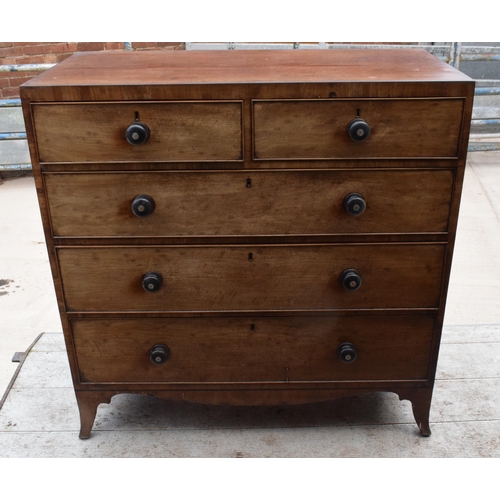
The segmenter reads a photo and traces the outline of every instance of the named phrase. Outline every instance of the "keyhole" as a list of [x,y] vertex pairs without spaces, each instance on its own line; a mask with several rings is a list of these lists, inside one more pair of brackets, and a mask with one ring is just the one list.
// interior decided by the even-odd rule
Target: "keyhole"
[[357,111],[357,116],[355,117],[359,118],[360,116],[360,108],[358,108]]
[[135,111],[135,121],[138,122],[139,120],[139,112],[137,111]]
[[252,186],[252,182],[251,178],[248,178],[246,181],[246,186],[247,188],[251,188]]
[[248,255],[248,260],[251,261],[253,260],[253,253],[250,252]]
[[250,331],[255,331],[255,326],[256,325],[252,324],[250,326]]

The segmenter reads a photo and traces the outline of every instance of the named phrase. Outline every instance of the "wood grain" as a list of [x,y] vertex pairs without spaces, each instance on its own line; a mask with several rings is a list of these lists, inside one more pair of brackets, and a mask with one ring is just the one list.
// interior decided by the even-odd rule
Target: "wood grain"
[[[126,383],[150,382],[179,383],[249,382],[266,381],[282,382],[382,380],[421,380],[427,377],[434,320],[433,316],[329,317],[244,318],[164,319],[76,320],[72,323],[81,381],[91,383],[121,382]],[[357,359],[349,365],[340,361],[337,350],[342,342],[352,342],[357,348]],[[155,365],[149,359],[151,348],[156,344],[166,344],[170,350],[170,358],[162,365]]]
[[[44,175],[55,237],[113,237],[118,236],[141,237],[196,236],[319,235],[345,233],[390,233],[443,232],[447,230],[450,198],[453,181],[453,170],[424,170],[396,171],[373,170],[369,171],[319,171],[175,172],[50,174]],[[137,217],[132,213],[131,203],[138,194],[147,194],[155,200],[155,211],[147,217]],[[361,193],[367,202],[367,210],[360,216],[350,216],[345,209],[342,201],[351,193]]]
[[[279,246],[255,245],[196,247],[102,247],[59,248],[58,253],[67,311],[205,311],[327,309],[402,308],[438,308],[445,245],[433,244],[374,245],[301,245]],[[355,268],[361,275],[363,282],[358,290],[348,293],[340,283],[343,270]],[[157,272],[163,276],[164,285],[157,293],[147,293],[142,287],[142,278],[148,272]]]
[[[241,160],[243,155],[242,136],[242,111],[240,102],[176,102],[147,104],[133,103],[84,104],[80,105],[57,104],[33,105],[34,124],[37,136],[39,157],[41,162],[141,161],[218,161]],[[137,118],[148,127],[151,135],[146,143],[139,146],[129,144],[124,136],[127,128]]]
[[[353,100],[254,101],[254,159],[300,159],[401,157],[458,157],[459,142],[463,109],[463,99],[403,100],[366,100]],[[371,128],[370,136],[363,142],[353,142],[347,134],[348,124],[358,116],[365,120]]]
[[[124,391],[215,404],[295,404],[356,395],[375,390],[391,391],[412,402],[415,419],[423,435],[429,435],[429,412],[454,244],[471,118],[475,82],[450,66],[421,50],[263,51],[95,53],[77,54],[21,86],[20,90],[41,213],[72,375],[82,419],[81,438],[89,437],[97,405]],[[125,129],[137,116],[151,128],[151,138],[143,147],[130,146],[124,139]],[[130,202],[136,194],[153,194],[158,206],[149,220],[130,216]],[[362,217],[346,218],[341,205],[346,191],[362,192],[368,204]],[[356,144],[346,137],[347,123],[358,114],[368,121],[373,130],[367,142]],[[338,279],[345,268],[356,268],[364,279],[360,289],[349,294]],[[147,271],[162,272],[165,286],[156,294],[145,293],[140,282]],[[353,364],[341,365],[337,356],[338,343],[346,341],[356,344],[360,356]],[[160,341],[171,347],[171,360],[157,367],[149,361],[149,349]]]
[[243,83],[247,85],[268,83],[365,82],[389,81],[402,82],[471,81],[467,76],[423,50],[414,49],[380,50],[353,49],[349,50],[305,50],[193,51],[107,52],[76,53],[51,70],[45,72],[22,86],[27,87],[62,87],[70,85],[92,86],[121,85],[133,86],[194,84]]

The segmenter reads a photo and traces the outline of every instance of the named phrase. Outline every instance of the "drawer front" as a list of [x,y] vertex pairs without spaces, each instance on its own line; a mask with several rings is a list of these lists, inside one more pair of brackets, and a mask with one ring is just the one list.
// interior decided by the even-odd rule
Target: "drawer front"
[[[81,381],[93,383],[132,382],[195,383],[268,381],[273,382],[383,380],[411,380],[427,378],[434,323],[432,316],[411,316],[343,317],[327,316],[323,317],[245,318],[174,318],[170,319],[144,318],[120,320],[72,320],[72,328]],[[167,346],[170,357],[162,364],[155,364],[150,360],[151,350],[156,345]],[[355,360],[347,364],[339,359],[339,347],[345,343],[353,344],[356,355]]]
[[[136,103],[68,104],[33,105],[34,124],[37,137],[40,162],[102,162],[125,161],[229,161],[242,160],[242,119],[241,102],[200,102]],[[126,130],[137,119],[148,127],[150,134],[149,138],[143,145],[132,145],[126,139]]]
[[[443,232],[447,230],[453,175],[450,170],[409,170],[405,171],[362,171],[182,172],[162,172],[55,174],[44,175],[54,236],[81,236],[94,237],[117,236],[146,236],[303,235],[348,233],[396,233]],[[366,210],[359,216],[349,215],[344,202],[353,193],[361,194],[366,204]],[[154,210],[147,216],[135,215],[132,208],[137,197],[144,194],[150,196],[154,203]]]
[[[458,156],[463,107],[463,99],[402,99],[396,100],[314,100],[292,101],[254,101],[253,107],[254,125],[254,159],[264,159],[385,158],[438,157],[454,158]],[[348,124],[359,115],[370,126],[370,133],[364,141],[352,141],[347,132]]]
[[[436,308],[439,304],[442,265],[446,246],[442,244],[361,244],[357,245],[230,246],[126,247],[101,247],[59,248],[58,255],[67,310],[72,311],[203,311],[327,309],[404,308]],[[342,282],[343,273],[349,269],[357,270],[361,278],[361,286],[354,291],[347,291]],[[155,273],[163,278],[160,286],[158,275],[143,282],[148,273]],[[153,292],[144,291],[148,285],[153,285]],[[353,277],[346,284],[357,283]]]

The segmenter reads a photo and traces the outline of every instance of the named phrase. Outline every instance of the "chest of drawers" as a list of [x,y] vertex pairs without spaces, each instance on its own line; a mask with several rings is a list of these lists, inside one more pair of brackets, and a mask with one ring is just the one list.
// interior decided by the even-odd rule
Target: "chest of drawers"
[[214,404],[256,405],[305,403],[386,390],[410,401],[422,435],[430,435],[429,415],[456,230],[474,91],[473,81],[422,50],[350,51],[299,51],[79,53],[20,87],[24,114],[49,255],[81,421],[80,438],[89,438],[98,405],[123,392]]

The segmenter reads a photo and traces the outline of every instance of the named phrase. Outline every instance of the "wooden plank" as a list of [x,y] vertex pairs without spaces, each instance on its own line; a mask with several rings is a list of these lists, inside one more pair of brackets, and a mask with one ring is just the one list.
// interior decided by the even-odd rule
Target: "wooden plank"
[[[454,175],[452,170],[358,171],[273,171],[220,172],[202,171],[176,172],[92,173],[45,175],[45,182],[55,237],[107,237],[230,236],[322,235],[344,233],[418,233],[443,232],[447,230],[450,198]],[[146,217],[137,217],[131,210],[132,203],[139,194],[148,194],[155,203],[154,212]],[[344,199],[351,193],[360,193],[366,201],[366,211],[360,216],[351,216],[344,207]]]
[[[33,106],[34,125],[37,136],[39,158],[41,162],[148,161],[237,161],[243,158],[242,133],[242,115],[241,102],[178,102],[146,104],[142,103],[120,103],[68,105],[59,103]],[[137,120],[146,125],[150,133],[149,139],[142,145],[133,145],[126,141],[126,129]]]
[[297,82],[312,83],[318,82],[389,81],[405,82],[410,81],[471,81],[465,75],[423,50],[407,49],[389,50],[361,50],[289,51],[256,50],[248,51],[174,51],[78,53],[26,83],[23,87],[34,87],[80,85],[85,86],[100,85],[150,85],[240,83],[293,83]]
[[[335,158],[447,157],[454,158],[458,156],[463,104],[462,99],[406,100],[364,100],[254,101],[254,159],[312,159]],[[354,141],[347,135],[348,124],[358,116],[367,122],[371,130],[367,139],[361,142]]]
[[[402,308],[438,308],[441,279],[441,271],[446,245],[432,244],[399,244],[373,245],[306,245],[276,246],[256,245],[196,247],[60,247],[58,253],[67,311],[199,311],[329,309]],[[340,279],[346,269],[356,269],[361,276],[362,284],[358,290],[347,292]],[[164,283],[156,293],[148,293],[143,288],[142,281],[147,272],[160,273]]]
[[[431,316],[341,317],[332,316],[317,318],[300,317],[288,318],[214,318],[96,320],[72,321],[72,328],[82,382],[161,382],[165,383],[186,382],[194,383],[275,381],[280,382],[354,380],[407,380],[426,379],[435,319]],[[163,365],[155,365],[150,359],[151,349],[157,344],[168,346],[169,357]],[[339,346],[348,342],[355,346],[356,358],[352,363],[342,362],[338,354]]]

